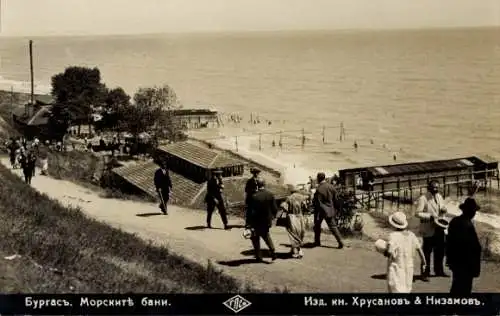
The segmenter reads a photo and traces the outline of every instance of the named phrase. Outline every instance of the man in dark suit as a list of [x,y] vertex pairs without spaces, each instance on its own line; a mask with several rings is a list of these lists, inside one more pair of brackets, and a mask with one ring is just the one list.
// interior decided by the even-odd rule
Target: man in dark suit
[[325,174],[321,172],[317,174],[317,179],[318,185],[314,194],[313,200],[314,210],[314,229],[315,239],[314,246],[321,246],[321,225],[324,219],[326,221],[331,232],[337,240],[339,249],[343,249],[344,245],[335,218],[337,210],[336,211],[335,205],[337,197],[337,192],[333,185],[327,182]]
[[224,187],[222,179],[222,170],[216,170],[212,172],[212,176],[207,183],[207,192],[205,197],[205,201],[207,205],[207,227],[212,229],[211,222],[212,215],[216,206],[221,217],[225,230],[229,230],[227,214],[223,197],[223,191]]
[[164,160],[158,164],[160,164],[160,168],[156,170],[154,177],[154,183],[157,192],[160,198],[160,206],[159,204],[160,209],[164,215],[168,215],[167,208],[167,203],[168,203],[172,188],[172,182],[168,171],[167,164]]
[[471,294],[473,279],[479,277],[480,273],[481,257],[481,246],[474,226],[472,220],[480,207],[473,198],[468,197],[459,207],[462,211],[462,215],[456,217],[452,219],[448,227],[448,232],[446,248],[447,263],[452,273],[452,284],[450,294],[455,295],[460,295],[465,296]]
[[273,221],[276,216],[278,209],[274,195],[272,193],[265,189],[265,183],[263,179],[256,179],[257,188],[257,192],[254,193],[250,201],[249,210],[246,220],[246,226],[254,231],[251,240],[254,248],[257,261],[261,262],[263,261],[260,249],[260,238],[262,238],[268,247],[271,253],[272,260],[276,260],[275,248],[270,235],[270,231]]
[[261,171],[259,169],[251,167],[250,171],[252,175],[252,177],[251,178],[247,180],[245,187],[245,204],[247,215],[249,211],[249,209],[250,201],[252,197],[257,191],[257,180],[259,175]]

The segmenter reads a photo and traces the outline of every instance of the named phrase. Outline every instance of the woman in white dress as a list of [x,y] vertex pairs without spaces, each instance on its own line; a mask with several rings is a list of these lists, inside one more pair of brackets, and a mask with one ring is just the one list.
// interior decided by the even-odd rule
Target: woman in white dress
[[414,255],[416,250],[419,254],[421,262],[421,271],[425,270],[426,263],[423,251],[420,243],[415,234],[407,229],[408,225],[406,215],[402,212],[396,212],[389,217],[389,223],[396,230],[390,233],[387,244],[387,248],[384,254],[388,259],[387,278],[388,289],[389,293],[411,293],[412,289],[414,269]]
[[295,186],[291,191],[292,194],[281,204],[281,209],[286,215],[286,228],[288,233],[291,245],[291,254],[294,259],[301,259],[304,255],[302,250],[305,234],[305,227],[306,225],[304,216],[304,212],[306,208],[307,198],[305,195],[299,193],[299,189]]

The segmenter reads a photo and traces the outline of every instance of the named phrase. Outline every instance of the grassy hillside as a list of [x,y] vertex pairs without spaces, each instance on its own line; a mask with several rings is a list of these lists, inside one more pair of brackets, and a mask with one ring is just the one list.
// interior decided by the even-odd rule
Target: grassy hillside
[[220,292],[238,292],[241,288],[237,281],[215,270],[211,266],[207,269],[182,257],[170,253],[168,249],[146,243],[135,236],[110,227],[87,217],[76,208],[67,208],[32,189],[2,165],[0,165],[0,235],[0,255],[20,254],[21,258],[10,261],[0,258],[0,292],[30,292],[59,293],[72,291],[105,293],[118,292],[160,292],[164,293],[177,292],[199,293]]

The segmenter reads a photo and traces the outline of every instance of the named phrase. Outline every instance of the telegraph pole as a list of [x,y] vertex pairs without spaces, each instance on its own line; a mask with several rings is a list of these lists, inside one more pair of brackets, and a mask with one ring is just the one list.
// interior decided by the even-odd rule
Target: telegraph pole
[[30,72],[31,90],[31,105],[35,104],[34,103],[34,78],[33,59],[33,42],[31,39],[29,42],[29,48],[30,66]]
[[0,35],[2,32],[2,19],[3,21],[2,16],[2,11],[3,13],[2,8],[2,0],[0,0]]

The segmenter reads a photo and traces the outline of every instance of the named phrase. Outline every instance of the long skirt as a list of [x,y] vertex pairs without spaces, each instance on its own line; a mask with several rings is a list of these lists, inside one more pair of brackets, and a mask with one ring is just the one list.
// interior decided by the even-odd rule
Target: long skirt
[[303,242],[305,234],[305,220],[303,215],[288,214],[288,225],[287,230],[291,244],[292,249],[302,247]]
[[40,162],[42,174],[46,174],[48,171],[48,159],[41,159]]

